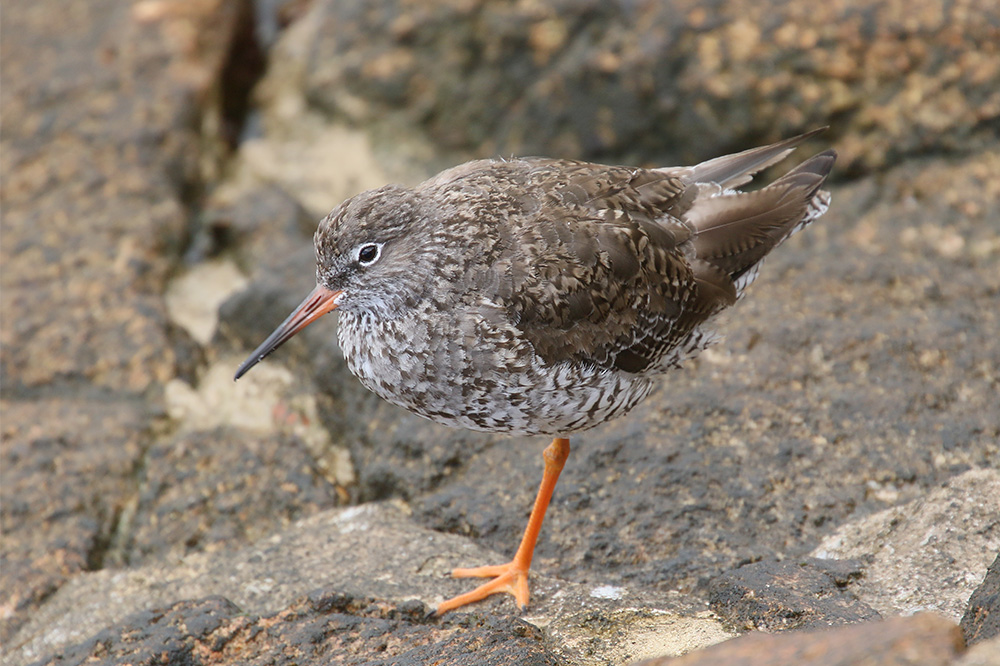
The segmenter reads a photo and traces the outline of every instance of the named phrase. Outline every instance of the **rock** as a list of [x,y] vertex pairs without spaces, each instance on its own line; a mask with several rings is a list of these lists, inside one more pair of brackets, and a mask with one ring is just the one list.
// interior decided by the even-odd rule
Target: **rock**
[[1000,666],[1000,637],[996,637],[991,639],[977,643],[970,648],[961,659],[956,662],[956,666]]
[[[316,114],[296,113],[285,121],[292,125],[284,130],[248,140],[239,149],[249,171],[265,182],[278,183],[292,195],[314,220],[323,216],[343,200],[362,191],[382,186],[389,180],[388,169],[378,162],[375,151],[368,136],[363,131],[337,123],[332,124]],[[349,162],[343,159],[343,155],[351,155]]]
[[[5,324],[0,333],[0,370],[3,376],[3,452],[0,500],[4,537],[0,545],[0,642],[7,644],[12,634],[45,599],[80,572],[120,563],[123,527],[135,506],[143,455],[164,423],[163,384],[197,363],[193,342],[169,321],[163,294],[189,225],[187,197],[199,174],[200,123],[222,72],[227,49],[239,22],[239,4],[200,0],[172,13],[164,3],[124,4],[115,0],[82,1],[29,3],[4,9],[0,154],[4,212],[0,297]],[[210,28],[215,39],[194,43],[183,40]]]
[[862,576],[859,562],[805,559],[791,562],[764,561],[746,565],[713,579],[709,586],[710,602],[713,609],[729,625],[740,631],[778,631],[786,629],[809,629],[881,619],[878,613],[843,589],[850,580]]
[[811,632],[792,632],[773,635],[751,634],[678,658],[645,661],[641,666],[687,666],[697,664],[738,664],[742,666],[785,664],[800,666],[946,666],[954,663],[963,650],[960,634],[954,623],[929,613],[922,613],[911,617],[898,618]]
[[[243,620],[262,627],[295,619],[304,602],[295,600],[319,588],[329,601],[320,603],[359,616],[323,630],[316,640],[349,643],[353,625],[365,626],[366,608],[408,607],[404,615],[421,618],[436,603],[467,588],[469,581],[444,577],[454,566],[499,558],[462,538],[418,528],[399,505],[374,503],[315,515],[243,549],[190,554],[179,562],[164,560],[126,571],[104,570],[76,577],[60,589],[6,647],[11,666],[20,666],[51,654],[63,654],[53,663],[77,663],[110,642],[124,657],[155,649],[159,640],[174,643],[184,653],[194,643],[218,644],[229,633],[208,637],[218,623],[227,624],[235,609],[264,618]],[[532,607],[522,620],[542,630],[525,629],[539,655],[543,643],[565,653],[569,664],[604,664],[613,654],[618,664],[653,654],[677,654],[729,638],[704,605],[678,594],[651,597],[629,589],[593,588],[535,576]],[[443,625],[446,634],[470,632],[470,626],[520,626],[511,598],[497,596],[465,613],[447,615]],[[436,636],[443,626],[413,627],[410,621],[380,631],[388,643],[404,642],[414,630]],[[222,619],[201,620],[184,632],[182,622],[190,614]],[[232,633],[240,633],[249,626],[236,623]],[[311,616],[305,626],[326,621]],[[266,653],[271,639],[264,646],[248,647]],[[438,655],[429,648],[420,655]],[[210,601],[175,603],[184,599]]]
[[149,417],[138,401],[97,400],[75,397],[3,402],[2,455],[0,478],[3,500],[2,565],[0,569],[0,639],[7,646],[14,631],[50,596],[69,580],[84,571],[103,568],[112,545],[119,517],[128,510],[135,492],[134,467],[142,454]]
[[213,261],[199,263],[172,281],[165,295],[169,318],[185,330],[200,346],[209,344],[218,327],[218,308],[232,293],[241,289],[246,285],[247,280],[232,261]]
[[[140,660],[164,644],[180,658],[212,658],[212,645],[279,661],[275,646],[295,633],[340,650],[337,635],[377,648],[381,631],[426,642],[406,657],[427,663],[473,645],[503,661],[555,659],[568,664],[618,663],[690,650],[730,636],[706,606],[712,589],[733,591],[732,622],[771,623],[769,608],[815,621],[865,609],[850,598],[871,582],[801,567],[788,582],[775,562],[795,565],[841,525],[928,496],[959,474],[996,466],[1000,426],[996,402],[1000,277],[996,35],[993,4],[887,3],[863,12],[846,0],[810,7],[723,3],[711,11],[681,3],[585,4],[410,3],[281,3],[271,28],[292,21],[270,55],[270,72],[245,131],[239,132],[256,58],[247,28],[249,2],[37,1],[4,9],[0,160],[3,199],[0,472],[0,641],[15,664],[63,646],[65,660],[99,657],[105,645],[119,660]],[[834,126],[815,146],[836,145],[843,159],[831,213],[770,260],[752,294],[719,328],[729,339],[665,380],[659,393],[629,418],[580,435],[555,496],[533,567],[533,605],[518,625],[509,599],[494,599],[436,624],[416,620],[413,597],[430,604],[469,585],[440,576],[451,567],[507,559],[520,535],[540,476],[542,441],[445,430],[378,401],[349,376],[334,338],[334,318],[306,331],[235,386],[232,369],[303,297],[314,281],[310,236],[320,214],[361,188],[417,178],[473,154],[528,150],[630,162],[679,162],[741,148],[828,121]],[[947,568],[969,575],[966,597],[986,571],[969,558]],[[979,540],[972,522],[952,524],[954,542]],[[988,659],[997,639],[980,642],[963,659]],[[401,500],[405,520],[372,500]],[[757,608],[737,592],[770,593]],[[361,502],[353,518],[330,507]],[[217,323],[206,303],[224,298]],[[341,534],[368,516],[371,529]],[[233,163],[222,162],[239,136]]]
[[310,245],[317,223],[317,217],[311,215],[291,196],[275,184],[261,181],[252,171],[245,161],[239,160],[233,168],[236,173],[218,186],[205,201],[204,218],[191,247],[198,249],[191,258],[194,263],[235,254],[237,264],[243,273],[255,280],[268,276],[280,278],[284,283],[290,276],[273,274],[287,264],[289,256]]
[[984,579],[978,588],[973,592],[964,615],[961,621],[961,627],[966,643],[971,646],[1000,636],[1000,555],[998,555],[988,570]]
[[[162,294],[188,222],[181,191],[197,177],[198,96],[206,94],[223,64],[227,33],[234,29],[233,8],[202,0],[181,16],[139,16],[139,9],[122,11],[115,0],[71,3],[74,9],[53,12],[38,2],[12,11],[5,17],[6,51],[32,55],[4,59],[3,115],[6,119],[3,146],[5,242],[4,310],[17,313],[17,326],[4,328],[2,360],[6,394],[45,389],[55,383],[68,383],[136,396],[172,376],[174,359]],[[181,30],[197,31],[209,23],[218,31],[219,41],[201,51],[179,53],[172,41]],[[102,30],[80,29],[91,22],[102,25]]]
[[506,5],[477,0],[421,6],[395,0],[337,2],[316,2],[279,42],[262,99],[284,100],[277,108],[288,109],[288,87],[304,88],[298,99],[331,118],[368,129],[380,151],[397,159],[450,156],[450,161],[506,154],[544,154],[629,163],[683,163],[832,121],[832,138],[841,145],[840,171],[859,173],[887,168],[905,158],[937,152],[975,153],[984,141],[995,140],[995,123],[1000,114],[1000,67],[997,56],[999,8],[989,0],[977,0],[958,9],[941,0],[883,2],[875,8],[855,0],[839,0],[808,8],[778,1],[752,3],[732,0],[706,8],[686,0],[637,2],[624,5],[594,1],[570,3],[553,1]]
[[924,498],[845,524],[820,544],[814,555],[823,558],[871,558],[863,577],[849,587],[857,596],[884,615],[909,614],[923,610],[932,610],[959,621],[971,595],[1000,549],[1000,471],[981,469],[962,474]]
[[35,663],[53,666],[90,663],[96,659],[105,664],[129,664],[151,662],[197,664],[239,663],[244,664],[371,663],[372,657],[398,664],[425,664],[430,657],[437,664],[467,664],[470,652],[489,663],[513,663],[542,666],[559,663],[540,643],[537,630],[518,620],[503,623],[484,618],[466,618],[434,622],[427,619],[420,604],[395,605],[354,598],[334,591],[317,590],[275,614],[263,616],[248,615],[222,597],[175,603],[167,608],[138,613],[106,629],[89,640]]
[[146,455],[135,514],[128,526],[129,539],[125,556],[126,562],[141,563],[153,557],[175,559],[191,552],[217,552],[226,548],[236,548],[270,535],[300,518],[339,504],[337,485],[323,477],[303,440],[293,436],[254,437],[241,430],[221,428],[156,441]]

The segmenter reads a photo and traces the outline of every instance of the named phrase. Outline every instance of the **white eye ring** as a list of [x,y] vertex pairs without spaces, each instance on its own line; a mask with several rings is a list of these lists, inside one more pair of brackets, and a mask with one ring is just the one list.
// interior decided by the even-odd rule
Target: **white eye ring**
[[383,243],[368,242],[357,246],[354,251],[354,259],[361,267],[367,267],[378,261],[381,255]]

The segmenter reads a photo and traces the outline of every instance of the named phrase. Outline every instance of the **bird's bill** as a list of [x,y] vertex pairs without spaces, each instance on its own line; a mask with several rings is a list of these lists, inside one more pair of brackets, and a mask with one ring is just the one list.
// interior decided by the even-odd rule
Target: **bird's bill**
[[325,314],[329,313],[337,307],[342,291],[331,290],[318,284],[313,290],[288,317],[239,367],[234,378],[236,381],[264,358],[301,330]]

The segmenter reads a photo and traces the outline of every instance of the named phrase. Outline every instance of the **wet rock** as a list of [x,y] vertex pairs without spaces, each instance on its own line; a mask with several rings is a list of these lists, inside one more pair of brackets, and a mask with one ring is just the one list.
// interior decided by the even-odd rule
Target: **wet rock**
[[969,603],[961,622],[961,627],[966,643],[971,646],[1000,636],[1000,554],[988,570],[983,581],[970,598]]
[[729,625],[741,631],[755,630],[772,632],[787,629],[809,629],[881,619],[878,613],[851,594],[843,591],[849,580],[860,577],[862,572],[858,562],[817,560],[812,558],[788,562],[766,561],[746,565],[726,573],[712,581],[709,586],[710,599],[713,610]]
[[794,664],[798,666],[859,666],[863,665],[928,666],[945,666],[953,663],[963,652],[961,637],[954,623],[929,613],[923,613],[915,616],[809,632],[792,632],[773,635],[753,634],[674,659],[660,659],[643,662],[642,666],[684,666],[698,664],[738,664],[745,666],[780,664]]

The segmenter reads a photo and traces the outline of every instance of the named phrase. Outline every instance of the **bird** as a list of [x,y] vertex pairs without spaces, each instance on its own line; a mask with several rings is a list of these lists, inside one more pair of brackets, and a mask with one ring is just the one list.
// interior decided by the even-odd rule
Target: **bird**
[[510,593],[522,611],[529,602],[528,576],[536,542],[558,478],[570,453],[570,436],[626,414],[648,395],[662,375],[718,340],[710,321],[741,298],[768,253],[828,210],[831,195],[823,187],[837,157],[834,149],[818,153],[761,188],[742,191],[758,172],[784,159],[797,146],[827,128],[822,128],[778,142],[684,167],[637,168],[540,157],[476,160],[450,168],[414,187],[388,185],[349,197],[321,221],[314,235],[317,286],[236,371],[236,380],[303,328],[335,309],[339,314],[338,340],[350,372],[379,397],[437,423],[479,431],[553,437],[543,452],[543,477],[523,536],[512,560],[501,565],[454,569],[452,576],[488,578],[486,583],[437,605],[437,616],[501,592]]

